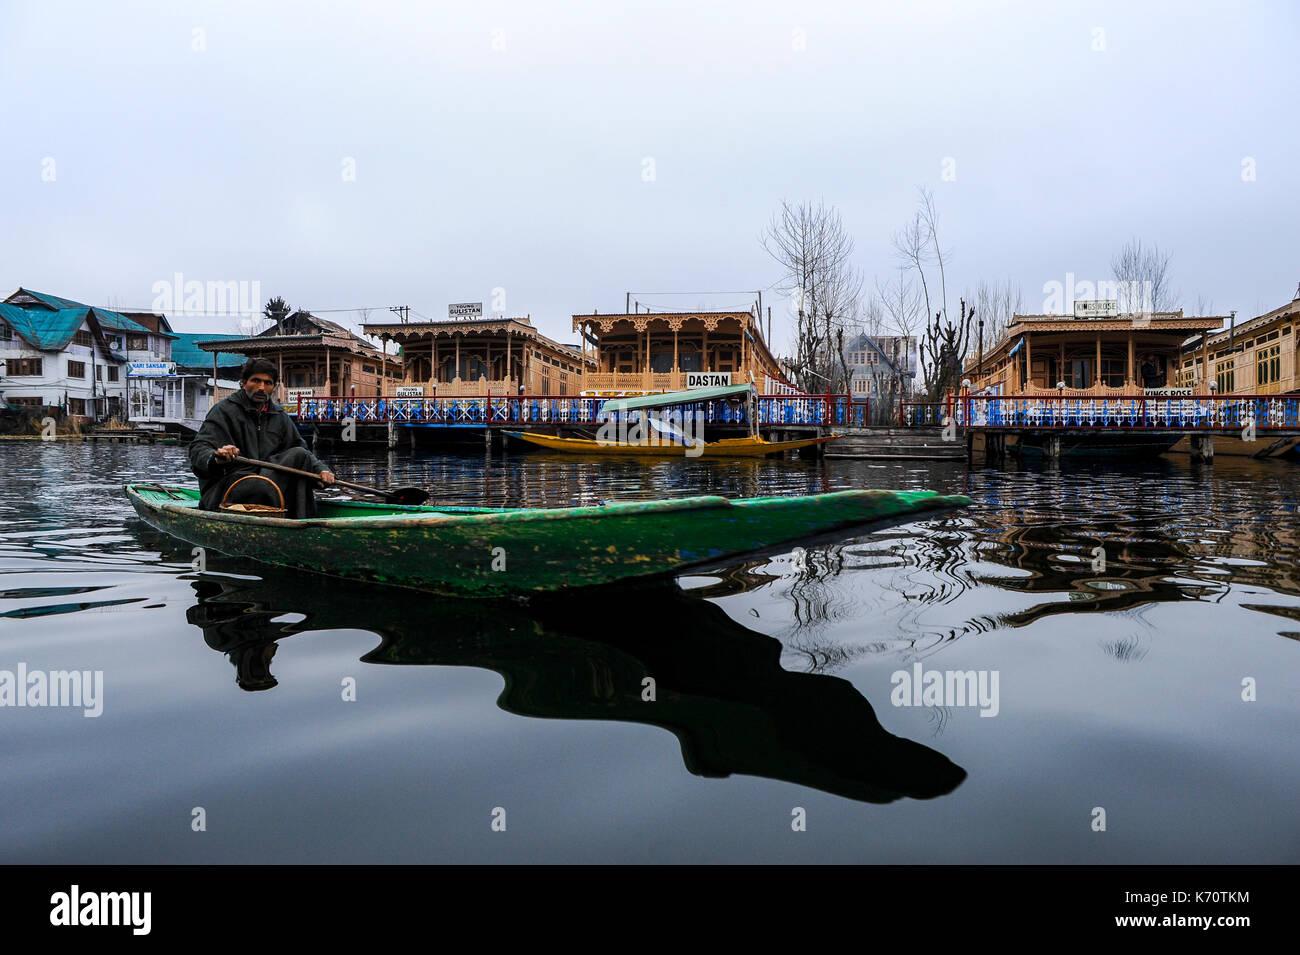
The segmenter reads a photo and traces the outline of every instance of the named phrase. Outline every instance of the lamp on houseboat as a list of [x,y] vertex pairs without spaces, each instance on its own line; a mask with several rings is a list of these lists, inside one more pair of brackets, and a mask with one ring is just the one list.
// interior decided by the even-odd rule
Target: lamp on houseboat
[[1066,386],[1064,380],[1058,380],[1056,387],[1058,391],[1058,396],[1063,396],[1063,393]]

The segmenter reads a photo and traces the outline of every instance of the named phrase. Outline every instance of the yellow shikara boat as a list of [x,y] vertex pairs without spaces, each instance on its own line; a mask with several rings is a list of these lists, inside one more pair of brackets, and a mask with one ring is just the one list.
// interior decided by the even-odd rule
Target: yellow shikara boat
[[838,439],[838,435],[778,442],[769,442],[757,436],[724,439],[706,443],[699,450],[679,443],[662,442],[648,443],[621,443],[603,442],[591,439],[565,438],[511,431],[506,431],[507,436],[551,450],[569,453],[657,457],[756,457],[823,444]]
[[[611,416],[639,413],[646,416],[639,420],[634,430],[636,437],[626,429],[610,429],[618,436],[614,439],[565,438],[514,431],[504,432],[510,437],[554,451],[583,454],[608,454],[644,457],[757,457],[814,446],[838,439],[837,435],[778,442],[765,441],[755,430],[756,409],[753,385],[729,385],[718,387],[613,399],[602,404],[598,417],[609,421]],[[748,418],[751,432],[748,436],[708,442],[685,433],[670,420],[663,420],[650,413],[654,408],[695,406],[708,401],[744,400],[750,403]]]

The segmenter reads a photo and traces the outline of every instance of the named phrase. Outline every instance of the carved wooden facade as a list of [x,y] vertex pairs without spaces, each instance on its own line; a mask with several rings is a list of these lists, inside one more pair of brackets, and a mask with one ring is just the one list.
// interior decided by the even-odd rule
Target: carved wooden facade
[[400,346],[403,360],[403,376],[387,394],[400,385],[408,395],[417,386],[425,396],[496,396],[525,394],[542,395],[577,395],[581,388],[583,357],[580,351],[544,336],[532,325],[530,318],[500,318],[372,324],[364,325],[365,333]]
[[782,370],[764,340],[761,327],[753,312],[730,311],[724,312],[627,313],[573,315],[573,329],[579,332],[582,351],[592,358],[592,369],[584,377],[583,392],[602,394],[651,393],[685,389],[688,372],[729,372],[733,384],[752,382],[762,391],[772,390],[764,385],[768,380],[789,387]]

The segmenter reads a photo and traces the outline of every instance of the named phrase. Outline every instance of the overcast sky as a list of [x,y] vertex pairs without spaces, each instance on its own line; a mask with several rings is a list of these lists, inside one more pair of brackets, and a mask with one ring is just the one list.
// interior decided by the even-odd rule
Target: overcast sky
[[[1010,279],[1021,287],[1027,312],[1041,310],[1045,282],[1110,278],[1110,256],[1132,235],[1170,251],[1173,281],[1189,310],[1200,295],[1244,318],[1290,301],[1300,280],[1300,67],[1300,5],[1289,3],[916,4],[651,2],[647,3],[34,3],[0,0],[0,287],[25,286],[94,304],[149,308],[162,280],[241,281],[310,309],[405,305],[426,316],[444,318],[448,302],[491,301],[501,287],[509,314],[530,313],[542,331],[569,342],[572,312],[622,311],[625,292],[723,292],[715,296],[637,296],[655,304],[743,306],[781,278],[757,237],[782,201],[822,200],[838,209],[857,243],[856,263],[869,279],[894,272],[890,235],[913,213],[919,185],[935,190],[952,299],[981,279]],[[177,318],[179,330],[236,331],[233,317]],[[777,307],[775,345],[785,351],[789,336]]]

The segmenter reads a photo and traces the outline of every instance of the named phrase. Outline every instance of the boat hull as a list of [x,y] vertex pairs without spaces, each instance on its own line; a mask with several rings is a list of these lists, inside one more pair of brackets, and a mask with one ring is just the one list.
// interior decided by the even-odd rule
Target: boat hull
[[403,507],[356,502],[322,503],[317,519],[289,520],[199,510],[196,489],[166,488],[178,498],[148,486],[126,485],[126,492],[140,517],[151,526],[186,541],[222,553],[332,576],[448,594],[498,596],[598,585],[660,575],[835,531],[971,503],[967,497],[930,492],[849,491],[803,497],[730,500],[717,496],[550,509],[512,509]]
[[507,431],[509,437],[549,450],[576,454],[663,458],[734,457],[763,457],[767,455],[811,447],[837,440],[838,435],[778,442],[769,442],[761,439],[745,438],[724,439],[706,444],[699,454],[687,455],[685,446],[671,443],[615,444],[588,439],[566,438],[521,432]]

